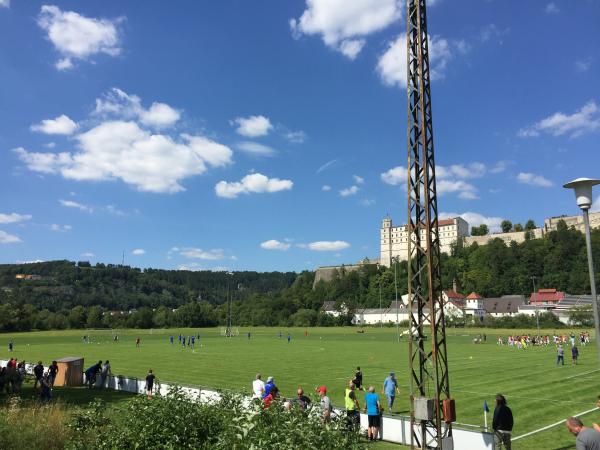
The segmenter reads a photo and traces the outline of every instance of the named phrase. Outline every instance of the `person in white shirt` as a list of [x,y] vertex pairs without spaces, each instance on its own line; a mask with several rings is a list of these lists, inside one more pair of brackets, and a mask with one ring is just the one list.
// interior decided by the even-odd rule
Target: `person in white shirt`
[[256,378],[253,382],[253,394],[252,398],[255,399],[262,399],[263,395],[265,391],[265,384],[261,379],[261,375],[259,372],[256,376]]

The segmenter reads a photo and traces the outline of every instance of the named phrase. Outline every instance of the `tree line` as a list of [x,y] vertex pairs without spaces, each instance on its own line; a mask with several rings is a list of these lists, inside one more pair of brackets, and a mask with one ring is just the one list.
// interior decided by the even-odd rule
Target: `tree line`
[[[97,264],[93,266],[86,262],[52,261],[24,265],[0,264],[0,331],[16,331],[76,328],[113,328],[126,327],[141,328],[222,326],[226,324],[230,301],[234,326],[324,326],[349,324],[356,308],[388,307],[396,297],[407,293],[407,262],[395,261],[389,268],[372,264],[350,271],[342,267],[334,272],[331,280],[315,282],[315,272],[224,272],[142,269],[125,266]],[[493,239],[486,245],[454,246],[450,255],[442,254],[442,288],[451,290],[454,284],[461,294],[476,292],[485,297],[494,297],[509,294],[531,295],[534,279],[537,288],[554,288],[573,294],[585,294],[590,292],[584,235],[560,221],[557,230],[548,233],[541,239],[527,239],[523,242],[506,244],[501,239]],[[320,311],[325,300],[348,307],[349,313],[335,318]],[[600,229],[592,232],[593,253],[596,261],[600,261]],[[40,280],[16,279],[17,274],[40,275]]]

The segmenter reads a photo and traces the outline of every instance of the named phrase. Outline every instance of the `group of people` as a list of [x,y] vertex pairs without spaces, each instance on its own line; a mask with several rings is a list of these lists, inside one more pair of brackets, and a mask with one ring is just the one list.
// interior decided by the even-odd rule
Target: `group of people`
[[[275,401],[280,402],[283,407],[289,410],[295,406],[304,412],[311,407],[311,399],[306,396],[302,387],[298,387],[296,397],[290,398],[281,397],[279,389],[276,385],[273,377],[269,376],[266,383],[262,381],[262,376],[259,372],[252,383],[253,399],[262,403],[265,409],[271,407]],[[365,391],[363,385],[363,374],[360,367],[357,367],[353,378],[349,381],[344,394],[344,402],[347,424],[350,429],[357,429],[360,424],[360,414],[361,408],[357,391]],[[368,415],[368,422],[367,435],[369,440],[376,440],[381,426],[381,419],[384,409],[374,386],[369,386],[366,390],[363,411]],[[388,411],[392,414],[392,409],[396,396],[399,392],[398,382],[393,371],[384,381],[382,391],[387,400]],[[327,386],[319,386],[314,390],[320,397],[319,407],[322,421],[325,423],[330,421],[333,411],[332,403],[327,394]]]
[[[0,367],[0,393],[13,394],[20,394],[22,386],[27,374],[27,366],[25,361],[19,361],[15,358],[11,358],[7,363],[6,367]],[[53,361],[46,371],[41,361],[39,361],[33,368],[34,382],[33,391],[39,391],[40,398],[45,401],[51,400],[52,396],[52,391],[59,369],[57,362]]]
[[98,362],[90,367],[84,372],[85,376],[85,381],[89,388],[91,389],[96,385],[97,381],[97,376],[100,375],[100,382],[99,387],[104,388],[106,384],[106,380],[108,376],[112,374],[110,363],[107,359],[104,363],[100,359]]
[[[515,347],[519,349],[524,349],[530,346],[547,346],[552,343],[557,345],[570,343],[571,346],[575,346],[578,342],[583,346],[587,345],[590,341],[590,337],[589,332],[585,331],[580,332],[578,336],[572,331],[569,335],[565,334],[542,335],[543,336],[526,334],[518,335],[509,335],[506,339],[506,345]],[[505,345],[505,341],[501,335],[497,340],[498,345]]]
[[[200,341],[200,333],[197,333],[197,335],[193,335],[187,336],[180,334],[178,335],[178,339],[179,345],[181,345],[185,350],[186,346],[192,349],[192,351],[195,351],[195,344],[196,340]],[[174,345],[174,337],[175,336],[171,335],[169,337],[169,341],[171,345]]]

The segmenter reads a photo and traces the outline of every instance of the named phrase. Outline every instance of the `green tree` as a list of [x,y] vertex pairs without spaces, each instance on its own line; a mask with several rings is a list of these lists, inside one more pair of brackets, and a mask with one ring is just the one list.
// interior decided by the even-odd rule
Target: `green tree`
[[503,220],[501,223],[501,228],[503,233],[507,233],[511,231],[513,227],[513,225],[511,221],[507,220]]
[[525,226],[525,230],[530,231],[535,229],[536,227],[537,229],[535,222],[531,219],[530,219],[526,222]]
[[523,231],[523,227],[520,223],[516,223],[515,225],[514,223],[514,231],[518,232],[522,232]]

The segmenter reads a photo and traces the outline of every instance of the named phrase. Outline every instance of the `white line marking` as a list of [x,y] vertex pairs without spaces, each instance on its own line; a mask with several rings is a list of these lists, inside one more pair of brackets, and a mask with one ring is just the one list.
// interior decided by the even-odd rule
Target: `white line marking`
[[600,371],[600,369],[597,369],[590,371],[574,375],[567,377],[566,378],[566,379],[570,379],[581,376],[593,373],[599,371]]
[[[513,441],[526,437],[551,428],[566,422],[566,419],[564,419],[560,421],[555,423],[527,433],[514,438],[511,440]],[[576,414],[572,417],[578,417],[597,410],[600,408],[596,407],[595,408]]]

